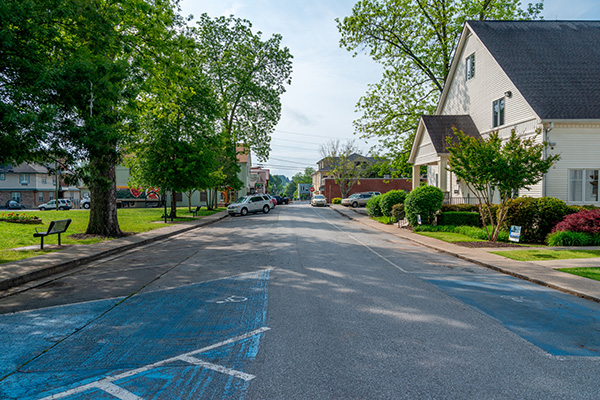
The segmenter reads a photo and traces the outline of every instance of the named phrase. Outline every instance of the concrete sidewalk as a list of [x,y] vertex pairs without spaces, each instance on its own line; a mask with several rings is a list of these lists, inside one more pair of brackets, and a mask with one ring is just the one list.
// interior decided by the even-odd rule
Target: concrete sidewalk
[[[468,248],[414,233],[408,229],[399,228],[395,225],[385,225],[370,219],[362,208],[357,210],[339,205],[331,205],[331,208],[340,214],[369,227],[413,242],[426,247],[437,250],[491,269],[558,290],[595,301],[600,302],[600,281],[589,279],[558,271],[554,268],[593,267],[600,267],[600,258],[575,259],[529,262],[516,261],[494,254],[489,251],[502,251],[503,248]],[[577,247],[576,249],[599,249],[598,247],[588,248]],[[515,248],[504,248],[506,250],[511,250]]]
[[[0,264],[0,291],[4,291],[31,281],[44,278],[62,272],[69,270],[102,258],[126,251],[136,247],[144,245],[211,224],[228,217],[226,210],[221,212],[194,220],[174,224],[161,228],[127,237],[86,245],[64,245],[62,251],[49,253],[31,258],[10,263]],[[47,245],[44,248],[55,248],[59,246]]]

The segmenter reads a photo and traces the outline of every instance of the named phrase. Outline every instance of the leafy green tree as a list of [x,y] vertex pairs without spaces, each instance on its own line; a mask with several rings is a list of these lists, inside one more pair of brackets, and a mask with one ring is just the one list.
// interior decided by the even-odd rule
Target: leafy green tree
[[285,84],[291,84],[292,56],[286,47],[281,47],[282,36],[274,35],[266,40],[261,39],[261,32],[253,33],[250,21],[232,17],[218,17],[213,19],[204,13],[200,18],[193,34],[198,46],[198,52],[203,56],[203,70],[214,89],[221,112],[219,128],[226,138],[227,153],[232,156],[226,161],[231,165],[235,165],[236,161],[234,150],[240,143],[252,150],[259,160],[266,161],[270,150],[270,136],[278,122],[281,114],[280,96],[285,92]]
[[412,227],[417,226],[419,215],[423,224],[432,224],[436,214],[440,209],[442,205],[444,197],[442,190],[434,186],[422,185],[411,191],[407,196],[404,202],[406,218]]
[[285,196],[292,198],[297,198],[297,185],[301,183],[312,183],[312,176],[315,172],[314,168],[308,167],[302,172],[298,172],[290,181],[285,188]]
[[289,180],[286,176],[282,175],[271,175],[269,181],[269,193],[276,195],[281,194],[284,190],[286,185],[288,184]]
[[393,206],[397,204],[401,204],[405,201],[407,194],[402,190],[392,190],[382,195],[380,203],[381,211],[384,216],[389,217],[391,216]]
[[[455,144],[452,139],[448,137],[449,165],[448,169],[466,184],[468,188],[478,199],[480,215],[490,241],[496,241],[502,224],[506,216],[508,203],[521,189],[527,189],[539,182],[554,163],[560,159],[560,155],[545,155],[546,142],[538,143],[539,131],[536,135],[521,139],[513,130],[509,138],[503,141],[499,136],[498,132],[492,132],[486,140],[465,135],[462,131],[454,131],[458,140]],[[499,196],[500,202],[494,213],[493,197],[496,192]],[[491,230],[487,228],[486,220],[490,222]]]
[[0,58],[1,132],[1,162],[25,160],[61,160],[73,169],[83,165],[79,172],[90,189],[93,199],[87,233],[119,237],[122,233],[118,224],[116,204],[115,167],[120,159],[120,151],[133,127],[139,113],[135,105],[149,74],[152,61],[170,41],[176,26],[180,26],[182,22],[176,11],[176,3],[169,0],[22,0],[4,0],[0,6]]
[[449,73],[451,63],[465,20],[501,20],[526,19],[536,18],[542,10],[543,3],[529,4],[526,10],[522,8],[520,0],[360,0],[354,7],[350,16],[336,20],[341,36],[340,45],[355,54],[364,50],[377,62],[383,66],[384,71],[381,82],[370,85],[366,94],[358,101],[357,108],[363,115],[354,122],[356,132],[364,138],[377,138],[379,142],[379,151],[394,162],[393,167],[396,175],[410,176],[411,171],[406,162],[420,115],[433,113]]

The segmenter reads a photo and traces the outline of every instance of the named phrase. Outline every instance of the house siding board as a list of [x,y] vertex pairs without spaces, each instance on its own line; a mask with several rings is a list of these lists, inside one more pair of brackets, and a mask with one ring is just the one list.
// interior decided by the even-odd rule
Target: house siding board
[[[479,132],[488,132],[493,129],[492,122],[492,102],[503,97],[505,92],[511,91],[513,96],[505,98],[505,123],[506,129],[501,133],[504,138],[512,130],[509,126],[526,119],[535,118],[536,114],[483,44],[476,36],[471,34],[465,41],[465,45],[460,55],[458,55],[460,61],[450,82],[445,102],[440,108],[440,115],[457,115],[470,114]],[[464,59],[469,55],[475,53],[475,75],[471,80],[465,81],[465,64]]]
[[417,151],[415,158],[415,164],[420,165],[425,165],[434,162],[436,162],[439,158],[431,140],[428,134],[424,132],[422,139]]
[[[582,127],[556,128],[551,131],[549,135],[552,141],[556,143],[554,150],[549,150],[550,154],[560,154],[561,158],[551,169],[547,175],[547,196],[555,197],[568,202],[569,169],[600,169],[600,144],[597,142],[600,137],[600,126],[586,125],[589,127]],[[594,205],[600,205],[597,201]],[[588,204],[591,202],[582,202]]]

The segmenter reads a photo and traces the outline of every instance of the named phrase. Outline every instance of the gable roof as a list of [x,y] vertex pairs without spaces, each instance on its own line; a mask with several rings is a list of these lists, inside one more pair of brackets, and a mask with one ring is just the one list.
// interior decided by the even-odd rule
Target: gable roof
[[600,119],[599,105],[600,101],[600,27],[600,21],[545,21],[468,21],[466,27],[477,36],[542,120],[557,119]]
[[467,135],[478,138],[481,136],[470,115],[423,115],[421,118],[434,147],[438,154],[444,154],[448,153],[447,149],[448,145],[446,138],[449,137],[455,138],[453,127]]

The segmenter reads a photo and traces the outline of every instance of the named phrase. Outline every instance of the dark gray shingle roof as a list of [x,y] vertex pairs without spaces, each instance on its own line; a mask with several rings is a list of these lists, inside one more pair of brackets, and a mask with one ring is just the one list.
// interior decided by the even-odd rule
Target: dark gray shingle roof
[[541,119],[600,119],[600,21],[468,21],[470,26]]
[[447,142],[446,137],[455,137],[453,128],[460,130],[467,135],[479,138],[481,136],[472,119],[469,115],[422,115],[422,119],[426,129],[432,141],[434,147],[437,153],[440,154],[448,153],[447,148],[448,143]]

